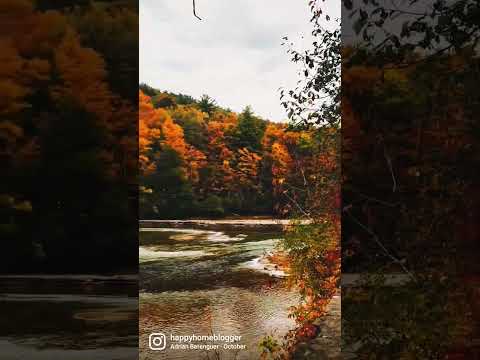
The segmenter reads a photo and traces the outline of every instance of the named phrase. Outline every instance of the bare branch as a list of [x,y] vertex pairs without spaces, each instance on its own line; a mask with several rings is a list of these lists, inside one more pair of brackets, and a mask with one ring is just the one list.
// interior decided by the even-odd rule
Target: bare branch
[[397,187],[397,183],[393,169],[392,162],[390,157],[388,153],[385,144],[384,146],[384,156],[387,162],[390,172],[392,179],[393,184],[392,187],[392,192],[396,192]]
[[368,233],[382,250],[386,256],[390,258],[393,262],[398,264],[407,275],[414,281],[416,281],[415,277],[406,267],[401,260],[397,258],[389,252],[387,248],[383,245],[379,238],[370,228],[365,225],[359,220],[349,211],[351,209],[344,209],[344,212],[359,226]]
[[197,19],[202,20],[196,13],[196,7],[195,0],[193,0],[193,14]]
[[300,211],[301,212],[308,218],[306,219],[311,219],[311,217],[309,213],[305,211],[295,199],[290,196],[289,196],[287,191],[284,191],[283,194],[284,195],[297,207]]

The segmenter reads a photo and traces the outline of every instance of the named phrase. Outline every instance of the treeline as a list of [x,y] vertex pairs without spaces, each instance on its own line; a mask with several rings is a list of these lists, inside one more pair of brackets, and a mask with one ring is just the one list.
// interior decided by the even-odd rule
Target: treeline
[[56,2],[23,0],[2,3],[2,15],[7,18],[9,31],[0,34],[0,50],[5,71],[0,72],[0,156],[2,177],[0,188],[0,237],[3,243],[0,258],[0,271],[12,272],[45,271],[67,272],[82,271],[107,271],[137,267],[136,176],[138,169],[136,111],[138,93],[132,83],[137,84],[138,24],[137,4],[131,1],[100,3],[89,3],[84,6],[68,6],[62,1]]
[[160,91],[141,83],[139,98],[140,169],[140,218],[151,218],[219,217],[229,215],[266,215],[285,216],[293,211],[301,211],[306,195],[294,190],[302,187],[314,175],[313,160],[318,153],[320,140],[318,132],[287,128],[286,124],[275,123],[259,118],[249,106],[239,114],[218,106],[214,100],[205,95],[198,100],[186,95]]

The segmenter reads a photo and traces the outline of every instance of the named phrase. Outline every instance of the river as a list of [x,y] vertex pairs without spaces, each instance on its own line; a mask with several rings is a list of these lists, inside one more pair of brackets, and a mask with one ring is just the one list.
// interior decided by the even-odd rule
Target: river
[[[298,295],[286,286],[283,272],[262,260],[264,255],[274,250],[282,236],[282,230],[280,224],[260,223],[197,224],[176,222],[167,227],[169,223],[144,224],[140,234],[140,359],[170,359],[175,360],[216,358],[217,354],[222,359],[251,359],[260,358],[258,344],[265,335],[271,335],[281,341],[286,333],[294,327],[293,320],[288,317],[288,308],[298,303]],[[237,336],[239,340],[234,342],[240,349],[225,349],[223,341],[215,342],[219,346],[218,350],[208,352],[204,349],[172,348],[172,344],[179,344],[172,336],[196,335],[203,336],[211,334]],[[165,351],[150,350],[149,337],[152,332],[166,334],[167,342]],[[197,344],[212,343],[199,340]]]
[[246,349],[222,351],[221,359],[257,359],[259,354],[258,343],[267,333],[280,340],[295,325],[288,317],[288,307],[298,302],[297,294],[286,287],[283,271],[261,260],[265,254],[273,250],[282,236],[282,223],[255,220],[249,221],[166,223],[142,223],[139,252],[140,268],[139,275],[47,274],[0,275],[0,304],[3,311],[0,320],[0,344],[2,360],[38,359],[43,360],[131,360],[138,359],[138,350],[142,360],[169,359],[177,360],[215,358],[210,354],[196,350],[175,350],[153,351],[148,347],[149,334],[159,332],[168,335],[207,335],[211,333],[242,337],[235,344],[244,345]]
[[137,275],[99,275],[87,274],[69,275],[26,274],[21,275],[0,275],[0,305],[2,312],[0,319],[0,360],[11,360],[36,359],[41,360],[83,360],[87,359],[104,360],[133,360],[138,358],[138,298]]

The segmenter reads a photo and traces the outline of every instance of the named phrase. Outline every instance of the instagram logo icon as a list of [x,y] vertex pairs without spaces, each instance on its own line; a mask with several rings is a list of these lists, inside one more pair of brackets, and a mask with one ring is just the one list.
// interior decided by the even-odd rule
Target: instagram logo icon
[[166,347],[166,338],[165,334],[161,333],[151,333],[149,336],[149,346],[151,350],[158,351],[164,350]]

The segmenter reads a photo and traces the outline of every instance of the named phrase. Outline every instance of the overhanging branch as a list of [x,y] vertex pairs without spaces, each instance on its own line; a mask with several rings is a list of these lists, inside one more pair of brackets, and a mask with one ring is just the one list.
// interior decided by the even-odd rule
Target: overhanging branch
[[193,0],[193,12],[194,16],[200,20],[202,20],[196,13],[196,7],[195,0]]

